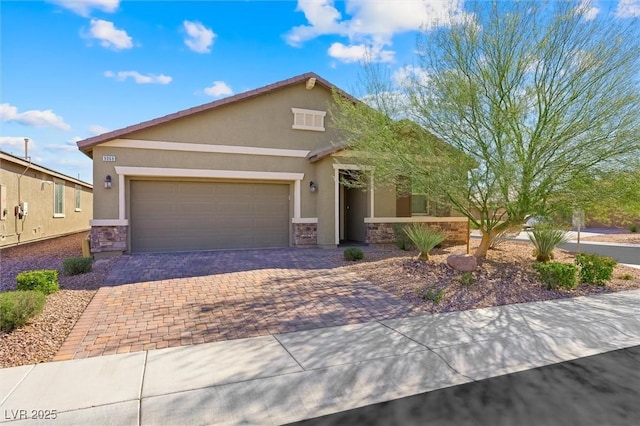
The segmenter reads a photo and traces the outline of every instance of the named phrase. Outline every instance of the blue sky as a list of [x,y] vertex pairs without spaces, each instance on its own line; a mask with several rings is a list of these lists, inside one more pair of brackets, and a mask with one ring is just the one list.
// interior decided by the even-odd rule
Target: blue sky
[[[0,150],[23,156],[23,138],[30,138],[30,154],[34,162],[91,183],[91,160],[77,150],[75,141],[269,84],[312,70],[348,92],[356,87],[360,61],[366,49],[393,75],[412,65],[416,36],[421,26],[445,25],[450,16],[465,16],[464,3],[456,1],[385,0],[237,1],[145,1],[89,0],[11,1],[1,0],[0,5]],[[640,0],[585,1],[590,4],[589,14],[596,16],[605,9],[621,17],[640,16]]]

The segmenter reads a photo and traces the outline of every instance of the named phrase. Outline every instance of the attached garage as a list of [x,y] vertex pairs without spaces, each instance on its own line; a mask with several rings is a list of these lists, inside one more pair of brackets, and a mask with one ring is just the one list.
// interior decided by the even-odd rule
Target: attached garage
[[220,249],[282,247],[289,246],[290,215],[289,210],[289,185],[277,183],[254,183],[191,181],[131,180],[130,185],[130,223],[132,252],[157,252]]

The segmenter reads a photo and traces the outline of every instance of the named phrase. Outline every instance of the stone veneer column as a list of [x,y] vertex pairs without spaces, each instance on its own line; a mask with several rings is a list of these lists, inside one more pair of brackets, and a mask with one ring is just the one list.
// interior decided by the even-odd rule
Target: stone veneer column
[[317,223],[293,223],[293,241],[295,246],[317,246]]
[[127,250],[128,226],[93,226],[91,229],[91,253],[115,252],[119,252],[121,253]]

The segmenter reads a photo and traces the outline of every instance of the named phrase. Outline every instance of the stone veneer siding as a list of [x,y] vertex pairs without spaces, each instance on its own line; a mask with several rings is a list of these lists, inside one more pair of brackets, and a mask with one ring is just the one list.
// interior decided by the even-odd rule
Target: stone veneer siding
[[294,223],[293,226],[294,246],[313,246],[317,245],[317,223]]
[[[437,222],[419,221],[426,226],[437,228],[443,231],[448,235],[442,246],[448,246],[466,244],[469,237],[468,222]],[[383,244],[394,243],[396,240],[396,229],[398,229],[411,223],[367,223],[367,243],[374,244]]]
[[91,253],[97,253],[114,251],[117,252],[123,252],[127,250],[128,226],[95,226],[91,228]]

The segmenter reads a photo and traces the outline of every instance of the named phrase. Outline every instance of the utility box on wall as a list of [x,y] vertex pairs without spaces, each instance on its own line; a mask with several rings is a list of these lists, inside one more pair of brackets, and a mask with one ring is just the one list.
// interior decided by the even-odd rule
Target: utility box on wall
[[6,186],[4,185],[0,185],[0,220],[5,220],[7,215],[8,215],[7,204],[7,199]]

